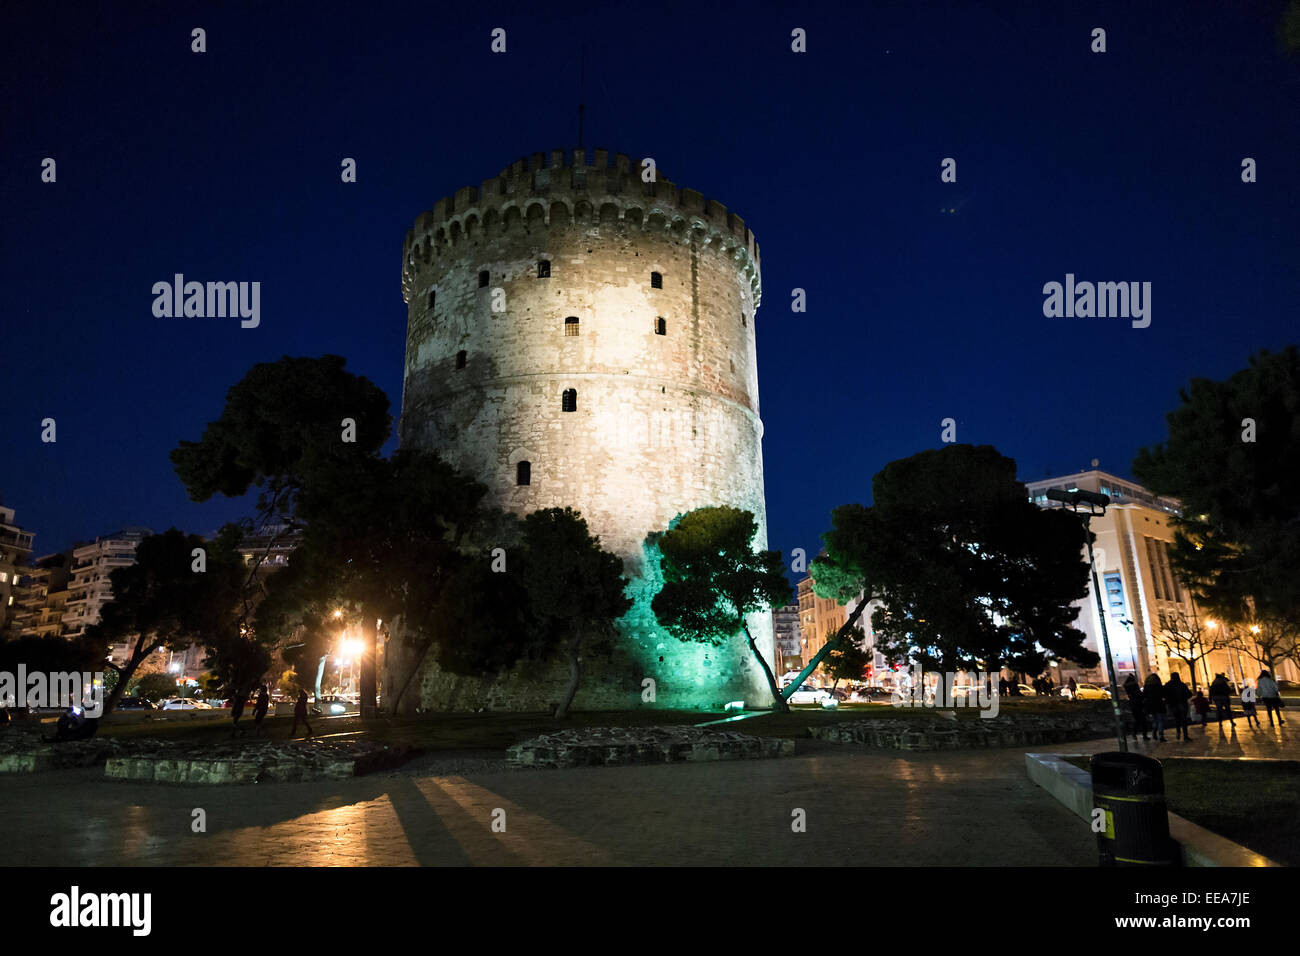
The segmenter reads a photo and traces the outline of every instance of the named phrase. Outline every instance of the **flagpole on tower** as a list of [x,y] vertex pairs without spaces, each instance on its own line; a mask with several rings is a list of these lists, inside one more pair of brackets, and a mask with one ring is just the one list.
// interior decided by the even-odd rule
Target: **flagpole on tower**
[[585,81],[585,44],[581,46],[580,59],[580,91],[578,113],[579,124],[578,141],[577,145],[581,148],[583,145],[583,122],[585,106],[583,101],[584,97]]

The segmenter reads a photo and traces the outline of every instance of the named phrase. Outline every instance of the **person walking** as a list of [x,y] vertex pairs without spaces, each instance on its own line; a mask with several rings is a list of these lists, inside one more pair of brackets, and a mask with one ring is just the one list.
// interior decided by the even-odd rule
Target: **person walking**
[[1253,685],[1247,682],[1242,688],[1240,697],[1244,714],[1249,725],[1259,730],[1260,726],[1257,716],[1256,699],[1256,691]]
[[246,697],[246,693],[240,689],[236,688],[232,691],[233,695],[231,703],[232,719],[232,738],[244,735],[243,731],[238,725],[245,707]]
[[253,713],[255,725],[255,736],[261,736],[264,730],[263,721],[268,712],[270,701],[268,688],[266,684],[262,684],[259,689],[258,696],[254,705]]
[[1207,726],[1210,703],[1202,690],[1198,689],[1191,700],[1191,705],[1200,719],[1200,725],[1204,731]]
[[1192,695],[1186,684],[1182,682],[1179,672],[1172,672],[1169,680],[1164,686],[1164,696],[1166,707],[1176,729],[1176,739],[1190,740],[1188,722],[1188,702]]
[[1216,717],[1221,727],[1225,718],[1229,720],[1235,729],[1235,722],[1230,705],[1231,689],[1224,673],[1218,673],[1209,688],[1209,696],[1216,710]]
[[1143,740],[1149,740],[1145,714],[1142,689],[1134,674],[1129,674],[1124,685],[1124,689],[1129,701],[1130,710],[1134,721],[1134,729],[1133,733],[1135,740],[1140,732]]
[[307,718],[307,714],[308,696],[305,690],[300,690],[299,694],[295,703],[293,724],[291,729],[290,738],[293,738],[296,733],[297,727],[300,720],[304,725],[306,729],[306,737],[314,736],[312,730]]
[[1143,690],[1143,699],[1145,712],[1150,715],[1153,723],[1152,731],[1158,741],[1165,741],[1165,711],[1164,688],[1162,682],[1157,673],[1153,672],[1145,680]]
[[1279,726],[1285,723],[1281,713],[1282,703],[1278,686],[1267,670],[1261,672],[1257,681],[1256,690],[1257,697],[1265,706],[1271,726],[1273,725],[1273,716],[1274,710],[1278,711],[1277,717]]
[[1068,683],[1069,695],[1070,699],[1076,699],[1077,685],[1075,678],[1071,676]]

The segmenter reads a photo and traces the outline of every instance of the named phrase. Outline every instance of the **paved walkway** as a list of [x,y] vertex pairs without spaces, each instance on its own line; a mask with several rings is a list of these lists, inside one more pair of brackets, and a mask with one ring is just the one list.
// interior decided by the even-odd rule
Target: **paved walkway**
[[[800,740],[802,756],[773,760],[568,770],[496,771],[449,777],[396,773],[335,782],[221,787],[186,787],[106,781],[95,771],[0,775],[0,798],[8,838],[0,842],[0,865],[647,865],[876,865],[929,866],[1096,865],[1095,838],[1077,818],[1027,779],[1022,749],[901,755]],[[208,833],[191,833],[191,810],[206,809]],[[791,832],[792,810],[806,812],[806,833]],[[491,832],[495,809],[505,810],[506,833]]]
[[[1300,719],[1288,719],[1284,726],[1271,726],[1261,707],[1259,717],[1261,728],[1251,728],[1243,716],[1236,716],[1235,725],[1225,721],[1222,726],[1211,720],[1205,728],[1197,724],[1191,725],[1190,741],[1180,741],[1175,738],[1172,726],[1166,728],[1166,742],[1134,740],[1130,735],[1128,742],[1130,751],[1161,758],[1180,756],[1201,757],[1275,759],[1300,761]],[[1041,747],[1045,751],[1080,753],[1094,753],[1117,749],[1116,739]],[[1300,718],[1300,708],[1296,708],[1295,715]]]

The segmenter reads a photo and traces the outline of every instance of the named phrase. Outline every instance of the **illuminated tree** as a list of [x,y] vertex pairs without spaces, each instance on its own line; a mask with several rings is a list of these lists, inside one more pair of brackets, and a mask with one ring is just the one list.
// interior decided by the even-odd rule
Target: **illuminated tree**
[[842,640],[837,640],[839,630],[833,630],[827,633],[827,644],[835,643],[835,647],[827,654],[825,664],[826,671],[833,679],[832,689],[836,688],[840,680],[858,681],[863,679],[866,669],[872,662],[872,656],[864,647],[866,636],[861,627],[853,627]]
[[1221,626],[1216,622],[1202,621],[1194,611],[1190,613],[1181,605],[1176,605],[1171,609],[1158,611],[1157,634],[1170,656],[1178,658],[1188,664],[1191,675],[1193,691],[1198,688],[1196,664],[1216,651],[1229,647],[1233,642],[1229,628]]
[[695,510],[677,518],[668,529],[653,536],[660,553],[664,585],[652,602],[652,610],[663,627],[680,640],[722,646],[742,633],[767,682],[777,709],[788,710],[788,705],[748,626],[747,615],[789,604],[791,589],[778,551],[754,551],[757,524],[753,513],[729,507],[708,507]]

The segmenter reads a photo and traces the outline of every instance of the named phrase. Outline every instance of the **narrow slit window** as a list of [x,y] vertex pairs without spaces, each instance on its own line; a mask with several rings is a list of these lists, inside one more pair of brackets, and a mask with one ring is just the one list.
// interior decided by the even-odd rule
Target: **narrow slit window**
[[577,402],[577,393],[576,389],[565,389],[562,394],[562,412],[576,412]]
[[655,289],[662,289],[663,285],[662,274],[654,270],[651,274],[651,286]]
[[537,269],[538,278],[548,278],[551,274],[551,265],[550,260],[538,260]]
[[575,336],[579,335],[580,323],[577,317],[569,316],[564,321],[564,336]]
[[461,350],[456,353],[455,367],[458,369],[462,369],[466,367],[467,359],[467,353],[465,350]]
[[531,463],[528,461],[519,461],[516,466],[516,483],[520,486],[526,486],[531,484]]
[[481,270],[478,274],[478,287],[483,288],[487,287],[489,282],[489,272],[486,270]]
[[660,335],[666,335],[666,319],[662,317],[657,317],[655,321],[655,334]]
[[428,297],[428,310],[431,311],[434,309],[436,296],[436,290],[430,290]]

